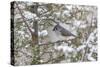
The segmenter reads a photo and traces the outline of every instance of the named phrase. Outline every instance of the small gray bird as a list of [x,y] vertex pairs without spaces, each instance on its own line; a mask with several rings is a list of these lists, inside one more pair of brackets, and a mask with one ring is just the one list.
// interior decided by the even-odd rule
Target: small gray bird
[[53,29],[53,31],[59,31],[60,32],[62,36],[72,36],[76,37],[76,36],[66,29],[61,26],[62,25],[57,24]]

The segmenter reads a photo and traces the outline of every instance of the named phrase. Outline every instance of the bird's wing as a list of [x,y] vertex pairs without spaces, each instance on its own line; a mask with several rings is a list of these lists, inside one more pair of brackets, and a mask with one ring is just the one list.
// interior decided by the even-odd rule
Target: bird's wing
[[71,33],[71,32],[66,29],[62,27],[61,29],[63,30],[60,30],[61,34],[64,36],[75,36],[75,35]]

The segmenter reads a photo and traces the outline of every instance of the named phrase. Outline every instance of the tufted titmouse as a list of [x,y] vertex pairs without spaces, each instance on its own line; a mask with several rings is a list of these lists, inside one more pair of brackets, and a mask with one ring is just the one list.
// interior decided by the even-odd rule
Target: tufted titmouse
[[66,29],[61,26],[62,25],[57,24],[53,29],[53,31],[59,31],[60,32],[62,36],[72,36],[76,37],[76,36]]

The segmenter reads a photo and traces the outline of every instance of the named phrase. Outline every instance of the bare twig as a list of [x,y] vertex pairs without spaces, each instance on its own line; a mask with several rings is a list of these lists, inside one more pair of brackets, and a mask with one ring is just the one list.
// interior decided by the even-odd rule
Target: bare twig
[[22,16],[23,21],[27,26],[31,34],[33,33],[25,19],[25,18],[22,11],[21,10],[18,5],[19,4],[15,2],[17,7],[19,11],[21,16]]
[[70,44],[68,45],[72,44],[70,43],[66,40],[59,40],[55,42],[51,42],[40,44],[38,45],[40,46],[49,44],[53,44],[54,46],[55,43],[64,42]]

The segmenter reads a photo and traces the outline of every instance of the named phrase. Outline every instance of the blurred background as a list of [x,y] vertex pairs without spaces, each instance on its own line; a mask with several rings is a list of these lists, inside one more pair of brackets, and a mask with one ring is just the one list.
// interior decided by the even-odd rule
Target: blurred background
[[[14,10],[14,13],[11,18],[14,17],[14,49],[15,65],[24,65],[43,64],[60,63],[77,62],[96,61],[97,61],[98,52],[97,49],[98,45],[97,44],[97,8],[96,6],[80,5],[62,4],[47,3],[27,2],[19,1],[14,3],[14,8],[10,10]],[[65,29],[67,30],[76,36],[77,37],[68,37],[64,36],[64,37],[57,33],[58,32],[53,31],[53,29],[58,23]],[[36,31],[35,27],[39,27],[37,28],[38,40],[38,44],[34,44],[36,45],[32,46],[33,43],[32,42],[33,40],[31,39],[32,37],[31,33],[28,28],[25,22],[27,23],[32,31],[32,32],[36,32],[35,29]],[[37,26],[35,26],[36,24],[37,22]]]

